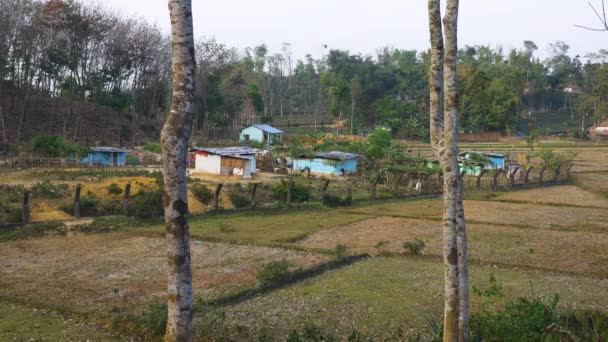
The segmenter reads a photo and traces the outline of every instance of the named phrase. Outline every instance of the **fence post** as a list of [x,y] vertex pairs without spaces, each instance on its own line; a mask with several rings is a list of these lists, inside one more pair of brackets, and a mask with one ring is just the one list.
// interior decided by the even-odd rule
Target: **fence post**
[[216,189],[214,193],[214,209],[215,211],[219,210],[220,193],[223,186],[223,183],[219,183],[218,185],[217,183]]
[[254,210],[255,210],[256,206],[256,193],[258,185],[258,183],[254,183],[252,184],[251,199],[251,209]]
[[350,201],[352,201],[353,188],[357,180],[356,181],[356,177],[348,186],[347,193],[347,199]]
[[29,224],[30,222],[29,200],[30,191],[25,189],[24,194],[22,206],[22,223],[25,224]]
[[570,163],[566,171],[566,178],[564,179],[569,179],[572,167],[573,167],[574,163]]
[[325,198],[328,186],[330,182],[330,180],[325,180],[323,185],[321,189],[322,205],[325,205],[326,203]]
[[395,184],[394,191],[394,196],[397,197],[399,192],[399,185],[405,173],[400,173],[398,178]]
[[481,180],[482,176],[486,173],[486,169],[481,169],[481,171],[478,176],[477,174],[476,181],[476,188],[479,189],[481,188]]
[[371,186],[371,200],[376,200],[377,182],[378,184],[380,176],[376,176],[373,180]]
[[559,180],[559,177],[561,172],[561,168],[562,164],[560,164],[556,166],[553,182],[557,184],[558,184]]
[[503,170],[501,169],[497,169],[493,176],[493,185],[492,189],[494,193],[495,192],[497,191],[497,181],[498,177]]
[[439,191],[439,192],[443,192],[443,179],[442,181],[443,174],[442,172],[438,172],[437,175],[437,187]]
[[509,173],[509,177],[511,185],[512,188],[515,184],[515,176],[517,172],[520,168],[519,167],[515,167],[515,169],[511,172]]
[[129,214],[129,203],[131,187],[131,183],[127,183],[125,186],[123,202],[123,208],[127,217]]
[[289,185],[287,195],[287,204],[289,208],[291,207],[292,203],[292,196],[293,188],[295,185],[295,181],[291,180]]
[[77,184],[75,192],[74,201],[74,216],[76,219],[80,219],[81,215],[80,214],[80,205],[81,185],[79,184]]
[[524,172],[524,182],[526,185],[529,181],[529,175],[530,173],[534,167],[532,166],[531,166],[526,170]]
[[540,175],[540,185],[543,185],[544,172],[546,171],[547,167],[545,166],[541,168]]

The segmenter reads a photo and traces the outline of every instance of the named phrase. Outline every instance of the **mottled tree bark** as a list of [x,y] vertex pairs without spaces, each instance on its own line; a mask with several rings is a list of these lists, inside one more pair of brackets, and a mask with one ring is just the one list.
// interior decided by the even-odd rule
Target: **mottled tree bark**
[[448,0],[446,13],[442,26],[440,0],[429,0],[428,4],[431,45],[431,62],[429,78],[430,92],[430,112],[432,148],[443,169],[443,246],[444,270],[444,341],[463,341],[468,339],[468,318],[469,314],[468,297],[468,283],[466,231],[463,202],[463,186],[462,177],[459,171],[457,137],[457,109],[458,103],[456,83],[458,0]]
[[192,282],[189,237],[186,172],[187,162],[187,151],[192,129],[195,82],[195,62],[191,0],[169,0],[168,4],[171,22],[172,42],[173,94],[171,109],[161,133],[161,137],[165,191],[163,201],[166,228],[165,229],[168,264],[168,319],[165,337],[165,341],[192,341],[193,336],[192,321]]

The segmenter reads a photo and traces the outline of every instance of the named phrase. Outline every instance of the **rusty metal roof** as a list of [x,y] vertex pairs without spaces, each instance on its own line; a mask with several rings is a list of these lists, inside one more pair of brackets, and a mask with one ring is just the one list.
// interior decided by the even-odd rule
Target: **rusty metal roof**
[[316,153],[315,152],[314,157],[327,159],[336,160],[346,160],[357,159],[361,156],[360,155],[352,153],[337,151],[331,151],[329,152],[322,152]]
[[244,159],[250,159],[250,157],[258,154],[263,152],[259,149],[257,149],[247,146],[234,146],[232,147],[210,147],[206,148],[196,147],[190,150],[193,151],[203,151],[212,154],[222,156]]

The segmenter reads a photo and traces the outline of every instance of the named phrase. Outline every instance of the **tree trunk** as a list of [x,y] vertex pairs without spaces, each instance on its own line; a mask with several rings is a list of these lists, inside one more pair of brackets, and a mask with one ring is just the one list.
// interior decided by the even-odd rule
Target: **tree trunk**
[[193,302],[190,257],[189,230],[187,215],[188,211],[186,173],[187,150],[192,130],[195,82],[195,62],[191,0],[169,0],[168,4],[171,23],[172,43],[173,93],[171,110],[161,132],[161,139],[163,159],[164,189],[163,203],[165,218],[165,230],[168,264],[167,278],[168,282],[168,319],[165,337],[165,341],[193,341],[192,306]]
[[464,187],[459,173],[457,135],[458,102],[456,84],[458,0],[448,0],[446,15],[444,19],[445,47],[441,19],[440,0],[429,0],[429,25],[431,41],[431,63],[429,76],[430,92],[431,139],[433,151],[441,164],[444,176],[443,187],[443,249],[445,285],[444,290],[444,341],[465,341],[468,337],[468,280],[466,244],[466,228],[462,200]]

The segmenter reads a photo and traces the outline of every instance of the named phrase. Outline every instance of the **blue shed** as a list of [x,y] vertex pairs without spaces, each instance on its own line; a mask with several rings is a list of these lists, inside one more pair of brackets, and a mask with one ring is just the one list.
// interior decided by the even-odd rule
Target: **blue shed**
[[293,169],[302,171],[309,169],[311,173],[314,173],[327,175],[342,176],[355,173],[357,171],[359,155],[351,153],[336,151],[317,153],[310,157],[302,156],[303,157],[293,159]]
[[[472,174],[476,175],[480,174],[482,168],[485,169],[505,169],[505,155],[498,153],[479,152],[471,151],[467,151],[459,154],[460,166],[461,173],[466,167],[467,174]],[[477,165],[473,165],[467,162],[472,160],[479,159],[472,156],[477,155],[484,157],[487,161],[483,163]]]
[[92,152],[81,158],[81,163],[91,165],[116,166],[124,166],[126,163],[126,154],[128,150],[119,148],[109,147],[91,147]]
[[269,147],[279,144],[281,141],[281,135],[285,133],[278,129],[266,124],[256,124],[258,125],[253,125],[242,130],[240,134],[240,142],[245,143],[254,142],[263,143]]

